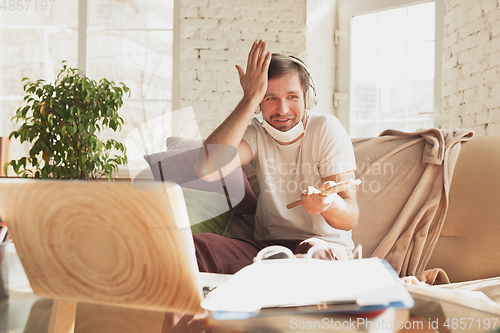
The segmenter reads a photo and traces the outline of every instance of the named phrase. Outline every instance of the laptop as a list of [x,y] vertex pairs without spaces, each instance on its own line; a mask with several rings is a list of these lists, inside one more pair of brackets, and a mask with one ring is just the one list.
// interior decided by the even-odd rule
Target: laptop
[[198,271],[193,240],[186,206],[181,188],[176,183],[147,181],[142,182],[104,181],[47,180],[1,178],[0,183],[0,216],[7,224],[21,262],[34,293],[45,297],[124,307],[161,311],[191,313],[201,312],[200,302],[208,292],[227,279],[226,275],[202,273]]

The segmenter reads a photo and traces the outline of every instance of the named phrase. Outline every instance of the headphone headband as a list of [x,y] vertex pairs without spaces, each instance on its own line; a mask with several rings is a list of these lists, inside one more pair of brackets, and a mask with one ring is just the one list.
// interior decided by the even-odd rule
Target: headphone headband
[[310,87],[306,93],[306,95],[305,108],[309,110],[314,106],[316,105],[318,101],[315,87],[315,83],[313,78],[308,68],[303,61],[296,57],[291,55],[283,55],[279,54],[278,56],[289,59],[290,60],[299,65],[305,70],[309,77],[309,87]]

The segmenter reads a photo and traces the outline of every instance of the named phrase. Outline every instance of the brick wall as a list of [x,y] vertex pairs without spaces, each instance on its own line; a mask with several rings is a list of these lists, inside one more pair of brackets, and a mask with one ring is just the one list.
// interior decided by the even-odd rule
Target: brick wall
[[443,63],[443,95],[442,128],[451,129],[459,127],[473,129],[477,135],[500,135],[500,6],[498,0],[479,0],[475,1],[461,0],[447,0],[444,22]]
[[337,1],[333,0],[307,0],[307,7],[306,38],[306,47],[307,55],[305,59],[312,74],[315,82],[318,98],[318,105],[314,108],[314,112],[327,113],[336,115],[333,105],[333,94],[335,87],[335,83],[336,67],[335,63],[336,55],[336,49],[334,43],[334,33],[336,26],[336,8]]
[[[307,33],[307,0],[190,0],[180,2],[180,67],[181,107],[193,106],[201,136],[206,137],[227,117],[242,97],[238,74],[234,66],[238,64],[244,67],[251,44],[254,40],[263,39],[267,42],[269,51],[295,55],[309,63],[314,56],[307,55],[306,49]],[[181,122],[179,135],[192,136],[192,130],[187,122]],[[321,80],[334,82],[330,77],[333,72],[326,75],[316,68]],[[315,9],[321,1],[332,2],[325,0],[316,0]],[[312,23],[320,25],[322,21],[318,19]]]

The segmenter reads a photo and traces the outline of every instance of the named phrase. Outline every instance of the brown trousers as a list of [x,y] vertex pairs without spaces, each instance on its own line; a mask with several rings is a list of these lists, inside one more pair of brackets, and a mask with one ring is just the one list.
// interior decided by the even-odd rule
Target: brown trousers
[[[319,239],[293,240],[279,240],[259,241],[240,238],[231,238],[209,233],[193,234],[198,266],[200,272],[204,272],[226,274],[233,274],[246,266],[252,264],[259,251],[268,246],[275,245],[280,245],[288,248],[295,254],[305,254],[313,246],[321,242]],[[191,315],[166,313],[162,333],[196,333],[211,332],[206,323],[207,312],[193,316]],[[337,255],[329,251],[320,252],[318,258],[327,259],[337,258]]]
[[[199,271],[204,272],[226,274],[233,274],[242,268],[251,264],[259,251],[266,247],[273,245],[280,245],[288,248],[295,254],[305,254],[314,245],[321,241],[317,239],[297,240],[283,239],[285,240],[273,240],[261,241],[238,238],[231,238],[209,233],[202,233],[198,234],[193,234]],[[337,256],[328,250],[318,256],[323,259],[332,259]]]

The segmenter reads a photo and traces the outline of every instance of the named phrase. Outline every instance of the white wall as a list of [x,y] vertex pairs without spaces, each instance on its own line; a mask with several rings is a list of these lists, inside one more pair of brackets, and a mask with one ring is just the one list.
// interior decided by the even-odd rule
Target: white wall
[[[267,41],[271,51],[296,55],[307,62],[315,79],[320,102],[314,111],[335,114],[332,95],[335,89],[335,48],[333,42],[333,34],[336,24],[337,0],[258,0],[254,1],[240,0],[189,0],[180,2],[180,107],[193,106],[202,138],[208,136],[232,111],[242,96],[235,64],[245,65],[247,54],[252,42],[261,38]],[[446,0],[446,11],[444,22],[442,104],[442,128],[447,129],[461,127],[475,130],[478,135],[500,135],[500,8],[498,0]],[[178,136],[193,136],[193,119],[180,120]]]
[[306,49],[307,55],[304,60],[308,65],[315,82],[318,98],[318,104],[314,109],[315,112],[332,114],[336,115],[333,106],[333,94],[335,87],[335,78],[336,72],[335,68],[336,50],[334,43],[334,31],[336,27],[337,0],[307,0],[307,18],[305,31],[306,37]]
[[[190,0],[180,2],[180,81],[181,107],[193,106],[202,138],[208,136],[230,113],[242,97],[242,93],[237,72],[234,66],[238,64],[244,67],[251,44],[255,40],[262,39],[267,41],[269,51],[295,55],[304,60],[309,66],[318,86],[321,103],[317,108],[318,112],[333,112],[331,98],[334,82],[334,56],[333,39],[335,2],[330,0],[233,0]],[[179,136],[192,136],[191,122],[181,120]]]
[[443,69],[443,85],[442,94],[443,100],[442,109],[442,127],[446,129],[452,129],[460,127],[474,130],[477,135],[500,135],[500,8],[498,0],[447,0],[444,22]]

